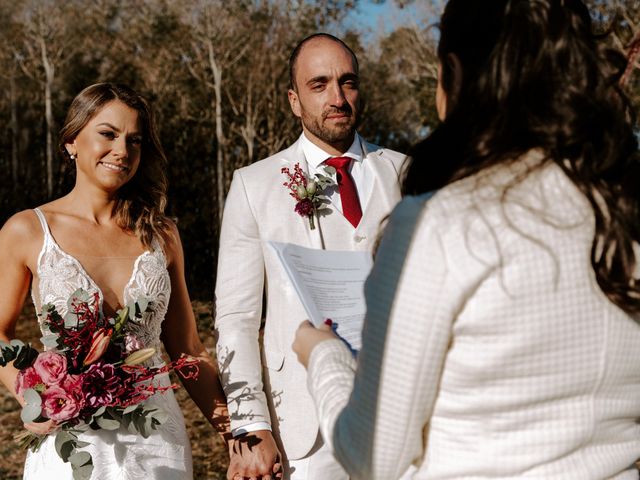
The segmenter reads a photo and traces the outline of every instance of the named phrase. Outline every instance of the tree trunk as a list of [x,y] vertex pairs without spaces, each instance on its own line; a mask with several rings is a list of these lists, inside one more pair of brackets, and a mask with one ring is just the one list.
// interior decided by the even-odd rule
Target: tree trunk
[[52,131],[53,125],[52,100],[52,87],[54,76],[54,66],[50,63],[48,58],[45,40],[41,37],[40,41],[42,61],[45,72],[45,101],[46,157],[47,191],[49,200],[53,194],[53,178],[54,164]]
[[222,121],[222,90],[221,86],[222,78],[222,71],[216,60],[212,41],[210,38],[207,43],[210,67],[212,71],[214,82],[214,92],[215,128],[217,145],[216,160],[216,187],[217,226],[221,224],[225,198],[225,142]]
[[10,80],[10,119],[11,141],[11,168],[12,188],[15,194],[18,192],[19,176],[19,140],[17,106],[17,95],[14,75],[11,75]]

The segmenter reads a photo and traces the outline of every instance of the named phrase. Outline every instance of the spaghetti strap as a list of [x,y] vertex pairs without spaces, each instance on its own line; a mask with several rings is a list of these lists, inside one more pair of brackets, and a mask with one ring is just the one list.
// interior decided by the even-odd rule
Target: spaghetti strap
[[45,236],[45,244],[47,239],[51,238],[51,235],[49,227],[45,217],[42,211],[38,208],[34,208],[33,210],[36,214],[39,220]]

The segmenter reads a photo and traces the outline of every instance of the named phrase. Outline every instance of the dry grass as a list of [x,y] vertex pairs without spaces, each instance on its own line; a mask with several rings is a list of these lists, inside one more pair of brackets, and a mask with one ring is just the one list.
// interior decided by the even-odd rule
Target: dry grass
[[[193,450],[194,478],[198,480],[222,480],[226,478],[225,474],[228,463],[228,457],[224,445],[182,387],[175,393],[182,408],[184,415]],[[14,435],[22,430],[19,405],[8,393],[4,387],[0,386],[0,480],[17,480],[22,478],[22,470],[25,456],[25,452],[19,449],[13,439]],[[194,302],[193,306],[201,336],[208,349],[213,352],[212,324],[210,303]],[[16,337],[39,345],[38,339],[40,335],[35,318],[33,306],[27,304],[19,320]]]

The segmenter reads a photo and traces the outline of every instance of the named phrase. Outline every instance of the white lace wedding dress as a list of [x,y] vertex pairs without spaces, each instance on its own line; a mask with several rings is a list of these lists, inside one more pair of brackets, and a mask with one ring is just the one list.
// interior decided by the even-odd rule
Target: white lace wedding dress
[[[90,443],[84,450],[91,454],[94,466],[91,480],[179,480],[192,478],[192,461],[190,443],[186,432],[183,415],[171,391],[155,395],[147,400],[147,405],[156,405],[168,414],[168,419],[146,439],[123,428],[115,431],[97,430],[81,434],[79,439]],[[32,295],[38,312],[42,304],[53,303],[61,314],[66,313],[66,303],[69,296],[80,287],[91,293],[97,292],[102,305],[103,296],[101,291],[77,259],[64,252],[52,237],[45,218],[41,211],[35,209],[44,231],[44,243],[37,262],[39,282],[32,287]],[[152,301],[151,311],[145,313],[138,330],[134,332],[145,346],[159,349],[160,343],[161,324],[166,313],[170,294],[170,280],[163,251],[156,242],[153,251],[146,251],[136,259],[130,279],[124,290],[124,303],[128,304],[143,296]],[[55,435],[50,435],[37,452],[28,452],[24,470],[24,480],[72,480],[72,471],[70,465],[59,458],[54,447]],[[163,385],[169,385],[168,375],[164,375],[156,380]],[[160,356],[156,355],[151,364],[159,364],[163,362]]]

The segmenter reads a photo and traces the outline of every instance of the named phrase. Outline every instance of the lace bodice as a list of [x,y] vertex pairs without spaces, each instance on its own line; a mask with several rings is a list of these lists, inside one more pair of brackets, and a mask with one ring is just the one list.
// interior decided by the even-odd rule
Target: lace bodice
[[[67,312],[67,300],[72,293],[81,288],[90,293],[97,292],[101,309],[104,300],[102,291],[85,270],[81,263],[74,257],[63,251],[52,236],[44,214],[38,209],[34,209],[41,223],[44,233],[44,242],[37,261],[38,285],[32,285],[32,296],[37,311],[41,312],[41,306],[48,303],[53,304],[62,316]],[[124,289],[123,298],[126,305],[143,297],[151,301],[149,311],[145,312],[138,325],[129,324],[130,331],[147,347],[155,347],[158,351],[162,322],[167,311],[171,288],[165,255],[158,242],[154,241],[152,246],[153,250],[144,252],[135,260],[132,273]],[[49,333],[44,330],[41,317],[39,321],[43,335]]]
[[[79,435],[79,440],[88,443],[84,450],[91,454],[95,466],[90,480],[192,480],[192,462],[190,445],[181,411],[171,390],[151,396],[145,401],[148,407],[159,409],[168,415],[161,427],[151,431],[148,437],[132,434],[123,426],[116,430],[89,430]],[[171,288],[165,255],[158,242],[154,241],[151,250],[145,252],[136,258],[131,275],[124,288],[123,300],[126,305],[143,297],[151,301],[149,311],[145,312],[138,325],[128,324],[128,328],[147,347],[154,347],[158,353],[146,362],[148,366],[162,364],[159,345],[161,326],[167,311]],[[39,313],[43,304],[52,303],[63,316],[67,311],[67,300],[72,293],[81,288],[90,293],[98,293],[99,308],[103,309],[104,295],[100,288],[87,272],[78,259],[63,251],[52,236],[44,215],[40,210],[34,209],[44,230],[44,242],[37,261],[38,283],[34,282],[32,293],[36,309]],[[62,461],[56,452],[55,444],[56,434],[47,437],[42,446],[35,452],[28,452],[24,470],[24,480],[39,480],[44,478],[71,479],[72,475],[70,464]],[[166,373],[157,376],[154,380],[160,386],[169,387],[172,381]],[[47,334],[40,319],[40,325],[43,335]],[[109,272],[114,271],[108,264]]]

